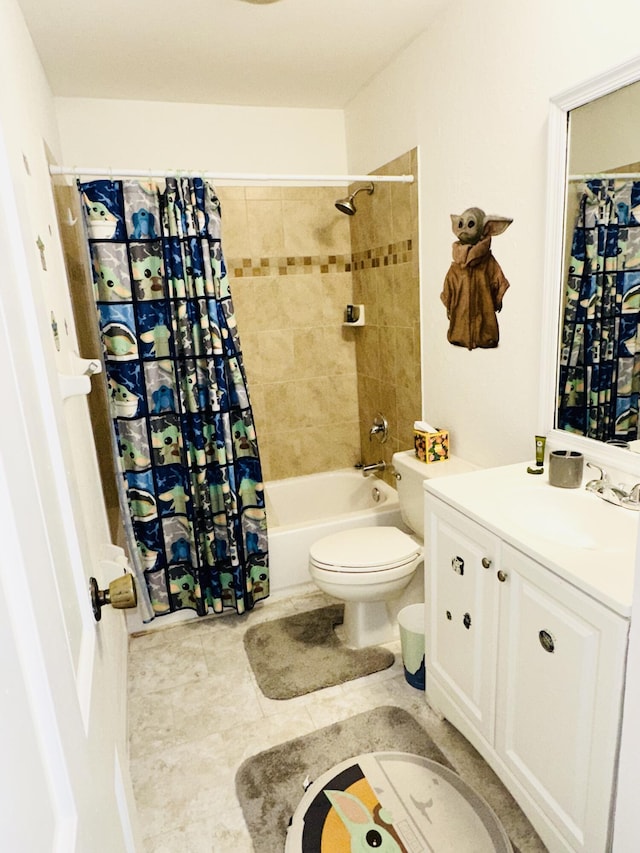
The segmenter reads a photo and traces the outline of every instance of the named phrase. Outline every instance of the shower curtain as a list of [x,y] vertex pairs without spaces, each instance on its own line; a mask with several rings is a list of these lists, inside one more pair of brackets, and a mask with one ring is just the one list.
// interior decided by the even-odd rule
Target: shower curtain
[[628,441],[638,438],[638,409],[640,386],[640,339],[638,332],[640,313],[640,181],[587,180],[579,204],[579,210],[574,231],[566,285],[559,375],[558,428],[603,441]]
[[238,334],[221,245],[221,208],[213,188],[199,178],[167,178],[160,187],[153,182],[100,180],[78,185],[82,197],[109,395],[121,503],[139,590],[144,621],[188,607],[201,615],[233,606],[241,614],[269,593],[266,517],[260,460]]

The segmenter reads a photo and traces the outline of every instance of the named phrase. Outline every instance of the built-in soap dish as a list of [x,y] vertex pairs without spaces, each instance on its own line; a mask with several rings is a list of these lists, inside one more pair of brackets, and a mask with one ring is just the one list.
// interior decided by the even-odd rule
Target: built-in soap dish
[[345,315],[344,326],[365,326],[365,308],[364,304],[349,304],[346,306]]

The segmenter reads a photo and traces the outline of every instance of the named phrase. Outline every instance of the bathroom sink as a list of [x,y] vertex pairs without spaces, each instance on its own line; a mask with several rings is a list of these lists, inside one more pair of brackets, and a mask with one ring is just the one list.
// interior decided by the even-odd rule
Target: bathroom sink
[[529,533],[555,543],[569,547],[610,552],[626,550],[635,547],[637,513],[608,503],[597,496],[582,489],[561,489],[542,484],[538,487],[532,488],[525,486],[514,488],[508,495],[508,513],[513,523]]

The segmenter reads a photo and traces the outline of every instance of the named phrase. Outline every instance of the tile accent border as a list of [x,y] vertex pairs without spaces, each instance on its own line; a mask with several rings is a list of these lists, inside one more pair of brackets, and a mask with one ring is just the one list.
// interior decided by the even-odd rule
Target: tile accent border
[[410,238],[406,240],[375,248],[351,254],[352,270],[360,270],[395,265],[399,263],[405,263],[410,262],[413,258],[413,242]]
[[410,262],[413,258],[413,247],[411,239],[402,241],[355,253],[326,255],[246,258],[231,258],[226,262],[227,270],[234,279],[270,276],[281,276],[319,273],[323,274],[347,272],[387,266]]

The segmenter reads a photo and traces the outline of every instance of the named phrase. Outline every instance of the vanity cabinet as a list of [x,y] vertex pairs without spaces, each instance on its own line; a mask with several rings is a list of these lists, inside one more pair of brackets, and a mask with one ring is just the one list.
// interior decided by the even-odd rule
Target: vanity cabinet
[[430,549],[425,560],[427,701],[467,737],[507,785],[550,851],[606,852],[608,847],[628,626],[628,621],[455,508],[428,493],[426,500],[426,531]]

